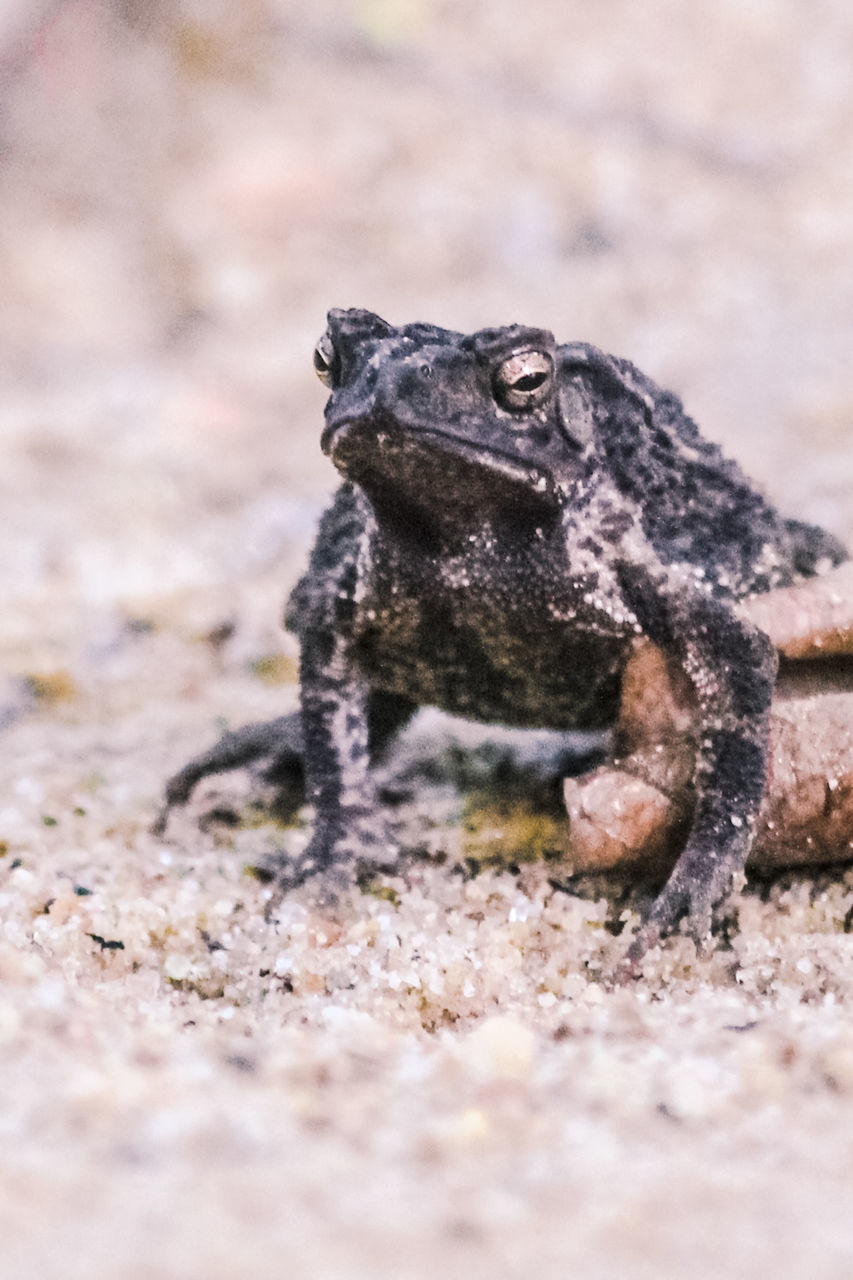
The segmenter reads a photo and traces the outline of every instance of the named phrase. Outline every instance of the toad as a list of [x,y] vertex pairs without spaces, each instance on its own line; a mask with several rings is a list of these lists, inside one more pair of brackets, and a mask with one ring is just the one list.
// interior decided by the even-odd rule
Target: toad
[[333,310],[314,354],[314,368],[329,392],[320,444],[344,478],[320,524],[308,570],[291,595],[285,619],[300,641],[300,713],[230,734],[170,780],[161,827],[170,806],[185,801],[199,777],[265,756],[303,780],[316,817],[306,854],[281,870],[285,886],[316,873],[332,886],[361,865],[392,866],[398,854],[377,791],[374,763],[418,707],[429,705],[478,721],[526,728],[599,729],[615,722],[623,674],[638,644],[651,640],[689,694],[696,744],[690,821],[678,859],[631,947],[635,958],[685,918],[696,935],[708,933],[712,911],[747,861],[767,780],[769,712],[778,659],[773,642],[738,606],[738,601],[821,573],[847,557],[835,538],[815,526],[781,516],[719,447],[705,439],[677,399],[627,362],[580,341],[558,345],[550,332],[520,325],[461,334],[426,324],[392,325],[366,310]]

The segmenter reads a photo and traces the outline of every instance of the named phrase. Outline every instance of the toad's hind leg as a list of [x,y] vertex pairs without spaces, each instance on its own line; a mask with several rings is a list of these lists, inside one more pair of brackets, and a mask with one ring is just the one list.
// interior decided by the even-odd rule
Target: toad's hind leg
[[[304,752],[301,714],[297,711],[267,722],[253,723],[227,733],[209,749],[194,757],[167,781],[164,804],[152,828],[155,834],[162,835],[165,831],[171,811],[188,803],[196,786],[205,778],[263,762],[263,780],[275,787],[277,793],[276,808],[282,816],[294,813],[305,800]],[[394,736],[407,722],[417,708],[415,703],[400,695],[376,691],[371,694],[368,707],[368,737],[371,762],[382,758]]]
[[210,748],[194,757],[167,781],[163,806],[152,828],[154,834],[164,834],[172,809],[187,804],[196,786],[207,777],[265,761],[264,778],[276,786],[281,796],[280,809],[294,811],[304,800],[303,746],[301,716],[298,711],[267,722],[249,724],[238,730],[229,732]]

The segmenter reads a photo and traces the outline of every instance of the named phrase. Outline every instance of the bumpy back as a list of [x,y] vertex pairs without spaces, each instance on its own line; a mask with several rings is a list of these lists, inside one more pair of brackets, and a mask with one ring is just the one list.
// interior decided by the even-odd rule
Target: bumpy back
[[592,387],[598,448],[617,487],[641,506],[643,530],[665,563],[686,562],[702,570],[716,593],[738,597],[791,583],[799,575],[809,575],[847,558],[844,547],[819,528],[783,518],[721,448],[704,438],[675,395],[663,390],[627,361],[601,354],[601,359],[584,362]]

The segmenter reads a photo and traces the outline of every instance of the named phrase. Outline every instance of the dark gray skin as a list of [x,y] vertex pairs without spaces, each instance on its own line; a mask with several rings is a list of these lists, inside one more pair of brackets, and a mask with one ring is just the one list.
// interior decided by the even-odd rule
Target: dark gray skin
[[609,726],[617,713],[622,671],[639,637],[657,644],[692,686],[696,723],[696,808],[686,845],[632,947],[634,959],[684,917],[698,935],[708,932],[712,910],[746,862],[766,782],[769,710],[777,662],[770,639],[736,615],[734,601],[813,574],[845,558],[844,548],[820,529],[781,517],[716,446],[704,440],[678,401],[628,363],[580,342],[558,346],[549,332],[518,326],[463,335],[419,323],[396,329],[366,310],[333,310],[314,365],[330,392],[321,444],[345,478],[321,524],[307,573],[293,591],[285,620],[301,642],[301,714],[231,734],[170,781],[166,806],[184,801],[200,776],[268,755],[281,775],[304,768],[306,792],[316,811],[313,837],[304,857],[283,876],[289,884],[316,870],[333,882],[361,864],[392,866],[399,852],[385,825],[372,766],[393,733],[423,704],[487,723],[568,730]]

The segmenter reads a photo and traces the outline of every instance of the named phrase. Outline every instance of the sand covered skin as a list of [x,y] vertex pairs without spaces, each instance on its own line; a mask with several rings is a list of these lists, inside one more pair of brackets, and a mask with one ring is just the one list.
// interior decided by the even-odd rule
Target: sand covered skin
[[605,981],[644,902],[644,890],[620,879],[562,883],[548,861],[504,864],[467,874],[473,833],[450,790],[412,801],[425,846],[448,856],[345,894],[333,911],[319,908],[309,885],[278,905],[248,868],[306,835],[255,820],[246,778],[216,780],[162,840],[149,834],[166,777],[222,730],[292,709],[294,654],[279,617],[333,478],[317,449],[323,397],[309,363],[329,305],[367,305],[399,324],[419,318],[461,329],[522,320],[627,356],[684,397],[691,412],[787,510],[852,540],[850,192],[841,180],[851,143],[849,10],[837,0],[820,13],[726,2],[700,12],[677,4],[554,4],[466,6],[319,1],[308,10],[263,0],[249,6],[28,4],[15,0],[1,15],[4,179],[0,215],[3,469],[0,818],[0,1274],[20,1279],[297,1277],[671,1277],[850,1276],[853,1102],[853,874],[845,869],[791,872],[746,885],[706,954],[680,936],[649,956],[636,983],[616,991]]

